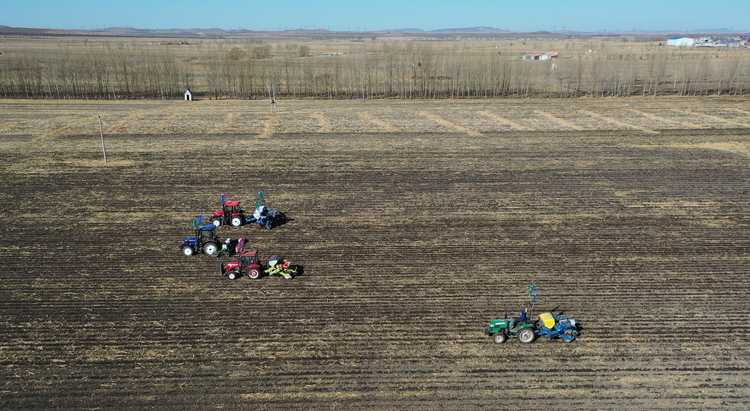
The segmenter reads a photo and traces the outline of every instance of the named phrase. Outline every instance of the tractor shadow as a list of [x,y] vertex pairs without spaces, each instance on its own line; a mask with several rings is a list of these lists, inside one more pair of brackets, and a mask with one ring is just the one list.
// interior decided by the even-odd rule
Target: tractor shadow
[[287,217],[284,213],[280,212],[277,218],[275,219],[271,225],[271,229],[283,226],[289,222],[295,220]]

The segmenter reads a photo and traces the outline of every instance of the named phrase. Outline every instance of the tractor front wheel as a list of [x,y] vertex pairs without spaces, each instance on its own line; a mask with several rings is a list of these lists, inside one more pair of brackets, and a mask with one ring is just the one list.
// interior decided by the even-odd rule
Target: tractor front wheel
[[259,279],[261,274],[259,269],[255,268],[252,268],[247,271],[247,276],[252,279]]
[[222,221],[219,219],[214,219],[212,222],[215,227],[220,227],[222,225]]
[[504,333],[500,332],[496,334],[495,333],[494,339],[495,343],[500,344],[501,344],[507,341],[507,337]]
[[230,219],[230,224],[235,227],[238,227],[242,225],[242,219],[239,217],[234,217]]
[[231,272],[227,274],[227,277],[231,280],[236,280],[238,277],[236,272]]
[[525,343],[532,343],[535,339],[536,336],[534,331],[530,328],[524,328],[517,335],[520,342]]
[[189,256],[193,255],[194,251],[192,247],[188,246],[187,247],[183,247],[183,249],[182,250],[184,255]]
[[211,242],[212,243],[206,243],[203,247],[204,253],[207,255],[214,255],[218,249],[218,247],[215,243]]

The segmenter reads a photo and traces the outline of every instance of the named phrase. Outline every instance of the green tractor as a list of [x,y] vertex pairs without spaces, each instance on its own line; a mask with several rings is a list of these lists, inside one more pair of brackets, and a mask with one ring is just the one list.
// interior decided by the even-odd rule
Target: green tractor
[[490,336],[494,336],[494,341],[500,344],[505,342],[510,338],[517,337],[520,342],[525,343],[531,343],[535,340],[537,335],[535,322],[531,322],[529,314],[531,308],[527,307],[518,318],[514,317],[490,321],[489,326],[484,329],[484,333]]

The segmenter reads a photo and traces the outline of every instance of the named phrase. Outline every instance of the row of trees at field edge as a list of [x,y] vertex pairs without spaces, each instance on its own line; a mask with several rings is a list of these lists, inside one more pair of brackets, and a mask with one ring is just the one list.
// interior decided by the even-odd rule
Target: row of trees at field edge
[[45,52],[20,52],[0,59],[0,96],[7,98],[99,99],[177,99],[185,89],[192,88],[200,94],[212,98],[257,99],[267,97],[270,83],[285,97],[333,99],[376,98],[400,98],[405,99],[448,98],[563,97],[594,96],[743,94],[750,90],[750,59],[744,51],[726,53],[718,59],[715,53],[675,53],[663,49],[634,54],[600,52],[544,61],[524,61],[517,55],[465,53],[460,47],[437,48],[428,44],[381,44],[365,46],[341,56],[309,56],[308,46],[299,46],[298,53],[276,53],[267,46],[253,46],[209,49],[189,59],[174,53],[140,48],[100,49],[71,53],[61,50]]

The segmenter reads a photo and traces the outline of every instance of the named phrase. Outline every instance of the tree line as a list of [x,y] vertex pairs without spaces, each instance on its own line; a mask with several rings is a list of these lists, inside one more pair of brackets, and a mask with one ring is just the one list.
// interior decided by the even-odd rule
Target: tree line
[[521,55],[493,49],[483,52],[470,51],[457,44],[450,47],[438,47],[426,42],[392,43],[382,42],[352,46],[342,55],[311,54],[309,45],[291,43],[262,45],[254,44],[216,44],[179,51],[149,47],[85,47],[74,52],[61,47],[45,50],[23,51],[0,55],[0,96],[7,98],[81,99],[177,99],[188,88],[207,98],[256,99],[267,98],[272,87],[283,97],[329,99],[384,98],[418,99],[435,98],[499,98],[664,95],[745,94],[750,90],[750,59],[747,51],[722,52],[721,58],[715,51],[686,53],[664,48],[632,53],[609,51],[603,47],[593,51],[562,53],[564,57],[541,61],[522,60]]

